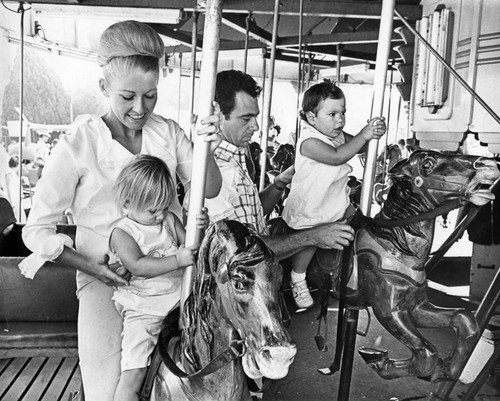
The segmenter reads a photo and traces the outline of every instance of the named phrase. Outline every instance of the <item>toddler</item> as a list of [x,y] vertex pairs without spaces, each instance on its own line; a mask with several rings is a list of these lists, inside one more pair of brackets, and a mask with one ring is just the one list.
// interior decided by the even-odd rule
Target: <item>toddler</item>
[[[115,401],[137,400],[164,317],[179,303],[183,268],[194,263],[196,249],[192,247],[184,247],[185,230],[178,217],[168,210],[176,195],[172,177],[166,164],[157,157],[146,155],[138,155],[121,171],[115,184],[115,193],[118,206],[123,210],[125,217],[117,223],[110,236],[109,245],[112,254],[131,275],[129,285],[116,288],[113,297],[116,306],[123,319],[121,366],[122,373],[115,395]],[[206,228],[208,218],[205,209],[197,221],[199,228]]]
[[[328,80],[313,86],[306,91],[303,98],[301,116],[301,133],[296,147],[295,170],[291,185],[291,189],[282,216],[285,222],[293,229],[303,229],[326,223],[341,221],[349,205],[349,189],[347,184],[352,168],[347,162],[357,154],[363,152],[368,141],[374,138],[379,139],[385,132],[385,123],[383,118],[373,118],[355,137],[344,132],[346,105],[345,97],[341,89]],[[306,283],[306,269],[316,250],[316,247],[308,247],[292,257],[291,281],[293,296],[298,308],[309,308],[314,304]]]

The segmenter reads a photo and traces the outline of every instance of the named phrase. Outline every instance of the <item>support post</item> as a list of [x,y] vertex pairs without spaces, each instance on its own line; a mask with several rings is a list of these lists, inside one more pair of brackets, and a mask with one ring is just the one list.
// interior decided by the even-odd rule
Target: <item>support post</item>
[[[198,122],[210,115],[213,111],[212,103],[214,98],[220,37],[220,31],[222,12],[222,0],[208,0],[206,8],[202,57],[202,65],[200,75],[200,92],[198,110]],[[193,163],[190,192],[189,209],[186,231],[186,246],[199,244],[201,239],[201,231],[197,228],[196,215],[200,213],[204,204],[207,167],[207,161],[209,153],[210,143],[195,135],[194,140]],[[184,304],[191,291],[193,266],[187,266],[184,271],[181,292],[180,306],[182,315]]]
[[[197,43],[197,32],[198,26],[199,12],[194,10],[192,18],[192,33],[191,56],[191,67],[190,78],[191,82],[190,103],[190,112],[189,117],[191,121],[194,111],[195,88],[196,76],[196,65]],[[190,129],[189,136],[190,140],[193,140],[194,133]]]
[[[375,116],[382,117],[389,55],[391,46],[395,0],[383,0],[378,41],[374,83],[374,90],[371,117]],[[347,314],[348,322],[348,326],[344,348],[339,387],[338,401],[349,401],[349,396],[351,379],[358,318],[358,311],[349,310]],[[369,143],[365,165],[360,204],[360,210],[364,215],[369,216],[371,208],[371,196],[375,173],[375,168],[378,144],[378,140],[371,140]],[[353,276],[358,276],[353,271]],[[353,284],[357,287],[357,282]]]
[[271,109],[273,85],[275,67],[277,36],[279,21],[279,10],[280,2],[279,0],[275,0],[273,28],[269,74],[269,84],[265,94],[264,103],[261,145],[262,150],[260,162],[261,168],[261,174],[259,184],[259,189],[261,192],[264,188],[266,172],[267,146],[269,127],[269,118],[271,114]]
[[245,21],[246,21],[245,43],[244,52],[244,73],[247,73],[248,57],[248,51],[249,37],[249,33],[251,16],[251,12],[249,11]]
[[297,115],[296,118],[295,147],[299,138],[300,128],[300,123],[301,119],[300,114],[300,105],[301,87],[302,65],[302,54],[303,20],[303,0],[299,0],[299,26],[298,57],[297,68],[298,66],[297,77],[297,88],[296,111]]

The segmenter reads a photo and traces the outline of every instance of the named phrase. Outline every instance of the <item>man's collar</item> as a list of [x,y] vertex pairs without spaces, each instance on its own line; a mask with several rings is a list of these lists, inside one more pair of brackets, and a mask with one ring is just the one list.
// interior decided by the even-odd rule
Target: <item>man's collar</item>
[[232,153],[237,154],[244,154],[245,152],[245,148],[241,147],[238,147],[230,143],[225,140],[222,140],[218,148],[218,149],[225,150]]

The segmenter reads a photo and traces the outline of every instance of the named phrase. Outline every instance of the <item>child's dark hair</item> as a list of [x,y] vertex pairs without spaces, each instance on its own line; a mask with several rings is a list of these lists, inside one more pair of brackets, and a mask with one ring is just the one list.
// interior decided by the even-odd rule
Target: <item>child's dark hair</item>
[[149,155],[140,154],[136,156],[122,169],[114,185],[114,189],[117,205],[122,209],[140,210],[146,207],[153,207],[156,209],[167,209],[172,203],[176,195],[174,183],[172,176],[165,162],[157,157]]
[[306,114],[308,111],[312,112],[316,115],[319,106],[321,102],[328,98],[333,99],[345,99],[343,91],[331,81],[326,79],[322,82],[314,85],[307,90],[304,94],[302,102],[302,109],[300,113],[301,118],[305,121],[307,121]]

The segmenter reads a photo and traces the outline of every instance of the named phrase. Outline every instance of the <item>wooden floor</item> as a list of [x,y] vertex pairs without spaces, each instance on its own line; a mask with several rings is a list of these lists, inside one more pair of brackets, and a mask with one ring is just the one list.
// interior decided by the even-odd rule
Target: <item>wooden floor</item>
[[0,401],[68,401],[72,400],[73,394],[79,391],[81,380],[80,371],[78,367],[78,358],[74,357],[65,358],[61,357],[35,357],[31,358],[22,358],[0,359]]

